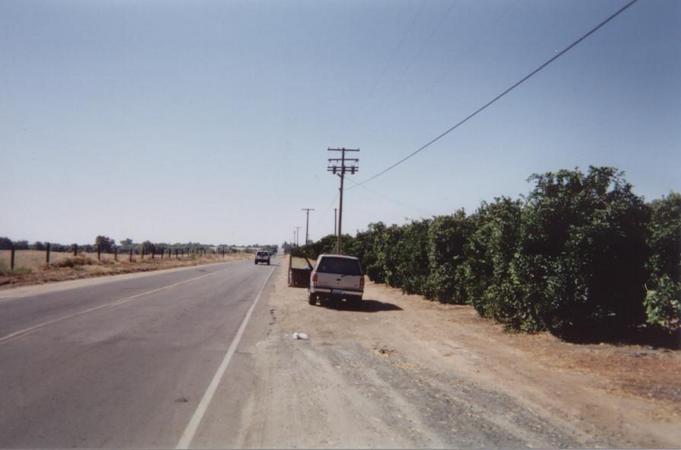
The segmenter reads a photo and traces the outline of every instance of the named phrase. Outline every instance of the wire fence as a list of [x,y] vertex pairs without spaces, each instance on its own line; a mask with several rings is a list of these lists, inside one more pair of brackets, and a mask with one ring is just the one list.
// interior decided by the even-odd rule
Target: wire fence
[[90,263],[130,263],[142,261],[184,260],[201,258],[224,259],[228,255],[236,253],[251,253],[250,249],[236,250],[232,247],[224,246],[208,248],[202,247],[181,247],[146,248],[142,246],[118,247],[103,249],[99,246],[80,246],[76,245],[66,246],[60,245],[55,248],[50,244],[46,244],[40,249],[33,249],[17,248],[13,246],[9,249],[0,250],[0,271],[20,271],[35,270],[48,267],[68,267]]

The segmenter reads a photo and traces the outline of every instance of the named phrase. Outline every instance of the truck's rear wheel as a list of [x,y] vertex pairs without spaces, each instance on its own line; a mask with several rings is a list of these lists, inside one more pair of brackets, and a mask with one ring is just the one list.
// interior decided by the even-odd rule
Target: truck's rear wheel
[[309,304],[312,305],[316,305],[316,295],[314,294],[309,294],[308,299]]

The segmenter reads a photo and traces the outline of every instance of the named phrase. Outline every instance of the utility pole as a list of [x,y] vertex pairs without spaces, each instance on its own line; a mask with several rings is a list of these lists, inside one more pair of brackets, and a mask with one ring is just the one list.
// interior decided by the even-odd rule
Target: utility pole
[[332,148],[328,148],[329,151],[341,152],[341,158],[329,158],[328,161],[327,171],[339,176],[340,178],[340,194],[337,229],[337,237],[336,252],[340,254],[342,251],[342,243],[341,241],[342,231],[343,193],[344,189],[344,177],[346,173],[354,174],[358,172],[359,166],[359,158],[346,158],[346,152],[359,152],[361,149]]
[[309,212],[311,211],[315,211],[315,209],[311,208],[303,208],[300,210],[305,211],[306,211],[306,228],[305,241],[305,245],[307,245],[309,240],[308,236],[310,235],[308,234],[309,228]]
[[337,208],[334,208],[334,235],[337,235]]

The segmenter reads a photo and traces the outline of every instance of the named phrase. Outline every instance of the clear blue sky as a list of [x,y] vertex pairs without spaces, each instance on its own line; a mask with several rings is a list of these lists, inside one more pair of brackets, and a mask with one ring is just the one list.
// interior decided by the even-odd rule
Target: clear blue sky
[[[622,0],[422,1],[132,1],[3,1],[0,9],[0,234],[19,239],[88,243],[99,233],[118,239],[220,243],[279,243],[292,238],[293,227],[305,225],[302,207],[312,207],[310,236],[315,239],[333,231],[333,209],[338,181],[325,171],[328,146],[360,147],[360,173],[353,178],[360,181],[419,147],[530,71],[624,4]],[[366,186],[347,191],[344,230],[353,232],[378,219],[390,223],[466,208],[471,213],[480,202],[501,195],[515,196],[530,190],[525,178],[532,173],[588,165],[613,165],[625,171],[636,192],[650,199],[681,188],[681,2],[674,0],[642,0],[521,87],[423,153]]]

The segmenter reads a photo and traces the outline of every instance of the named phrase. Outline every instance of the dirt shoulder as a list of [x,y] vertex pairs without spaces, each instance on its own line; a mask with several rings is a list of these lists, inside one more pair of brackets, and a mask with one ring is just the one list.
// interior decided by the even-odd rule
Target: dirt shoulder
[[58,264],[46,265],[42,264],[33,269],[13,272],[0,272],[0,290],[22,286],[41,284],[53,282],[131,273],[143,272],[193,266],[254,258],[252,254],[242,253],[234,253],[223,256],[219,255],[210,255],[191,257],[162,259],[158,257],[152,259],[148,257],[142,261],[139,257],[129,262],[127,256],[121,256],[118,261],[107,259],[100,261],[89,256],[78,256],[61,260]]
[[[678,400],[681,353],[633,346],[575,345],[561,342],[548,335],[510,335],[493,323],[479,318],[470,307],[436,304],[381,285],[368,284],[363,307],[357,310],[307,305],[306,290],[288,288],[285,264],[276,271],[260,325],[250,326],[259,334],[241,347],[237,359],[249,370],[224,387],[217,397],[228,406],[205,422],[207,435],[223,437],[220,441],[195,442],[196,445],[236,447],[548,447],[678,447],[681,443],[681,411]],[[292,340],[293,332],[307,332],[309,340]]]

